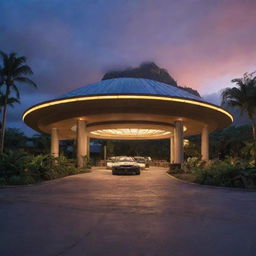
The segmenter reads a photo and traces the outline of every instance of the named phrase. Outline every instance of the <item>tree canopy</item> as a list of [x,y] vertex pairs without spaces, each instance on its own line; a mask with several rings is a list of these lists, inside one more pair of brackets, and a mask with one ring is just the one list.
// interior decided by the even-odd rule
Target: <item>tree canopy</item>
[[[34,87],[37,87],[35,83],[31,79],[26,76],[34,74],[33,73],[30,67],[26,63],[26,56],[17,56],[17,53],[13,53],[7,54],[0,50],[0,57],[2,61],[0,65],[0,87],[3,102],[0,102],[2,109],[3,107],[2,116],[2,121],[0,137],[0,153],[3,153],[4,145],[5,128],[6,124],[7,108],[8,104],[11,104],[19,102],[20,95],[18,86],[23,83],[30,85]],[[16,98],[11,97],[12,92],[16,94]]]
[[246,113],[251,121],[253,132],[253,136],[255,141],[256,139],[256,123],[255,119],[256,109],[256,77],[253,72],[252,74],[245,73],[242,78],[237,78],[232,80],[231,82],[235,83],[236,87],[229,88],[231,87],[225,88],[222,92],[222,105],[230,107],[238,107],[240,110],[241,114]]

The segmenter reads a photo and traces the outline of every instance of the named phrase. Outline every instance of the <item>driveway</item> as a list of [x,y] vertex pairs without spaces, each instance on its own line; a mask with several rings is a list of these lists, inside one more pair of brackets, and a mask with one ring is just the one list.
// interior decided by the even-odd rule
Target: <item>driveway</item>
[[182,255],[224,255],[239,256],[256,255],[256,193],[204,187],[184,183],[173,179],[166,174],[166,169],[162,168],[151,167],[149,171],[145,171],[139,176],[112,176],[110,171],[100,168],[94,168],[92,173],[72,176],[41,184],[27,187],[0,189],[0,256],[31,255],[35,256],[46,255],[122,255],[166,255],[171,256]]

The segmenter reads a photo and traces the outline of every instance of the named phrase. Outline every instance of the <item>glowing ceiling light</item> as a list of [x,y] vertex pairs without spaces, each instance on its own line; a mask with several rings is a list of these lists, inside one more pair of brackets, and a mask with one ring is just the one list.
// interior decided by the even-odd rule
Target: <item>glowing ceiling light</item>
[[118,129],[105,129],[92,131],[91,134],[99,136],[110,137],[122,136],[129,137],[138,137],[161,136],[167,135],[171,133],[170,131],[155,129],[145,129],[127,128],[122,128]]

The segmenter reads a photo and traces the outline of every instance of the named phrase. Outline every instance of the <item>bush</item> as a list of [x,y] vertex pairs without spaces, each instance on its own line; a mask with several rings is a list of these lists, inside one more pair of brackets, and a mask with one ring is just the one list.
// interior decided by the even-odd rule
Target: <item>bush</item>
[[169,166],[169,171],[168,169],[167,173],[172,174],[184,173],[184,171],[181,167],[181,164],[170,163]]
[[8,153],[4,153],[1,155],[0,168],[0,176],[6,178],[13,176],[17,176],[22,175],[29,161],[29,155],[24,151],[9,151]]
[[4,177],[0,177],[0,186],[6,185],[7,183],[6,179]]
[[185,173],[191,173],[194,168],[202,167],[206,165],[206,162],[200,159],[201,158],[193,157],[188,157],[186,161],[184,163],[184,168],[183,166]]
[[31,184],[35,183],[35,179],[34,181],[33,177],[29,176],[23,176],[13,175],[15,176],[11,176],[8,183],[11,185],[24,185]]
[[50,167],[51,157],[48,155],[42,155],[42,154],[35,156],[31,156],[31,158],[28,164],[27,165],[27,169],[31,176],[37,181],[45,180],[47,176],[46,172],[47,173]]
[[184,170],[180,168],[176,168],[172,169],[169,169],[168,172],[170,174],[180,174],[184,173]]
[[28,168],[32,171],[32,175],[36,176],[40,175],[40,179],[44,180],[48,180],[62,177],[73,174],[76,174],[80,172],[75,166],[74,160],[70,160],[63,156],[57,157],[59,158],[54,158],[49,155],[40,155],[34,158],[34,160]]
[[87,159],[87,165],[85,168],[81,169],[76,168],[74,160],[67,159],[66,157],[62,156],[55,158],[49,155],[45,154],[34,156],[27,153],[23,151],[10,151],[7,153],[3,153],[0,162],[0,185],[4,185],[9,184],[13,185],[28,184],[39,182],[43,180],[48,180],[63,177],[68,175],[75,174],[82,172],[88,171],[89,166],[89,162]]
[[82,168],[89,170],[87,169],[91,169],[92,163],[90,159],[86,154],[83,158],[84,163],[84,167]]
[[231,187],[252,188],[256,187],[256,169],[251,169],[238,165],[236,166],[232,165],[226,161],[217,161],[206,167],[198,167],[192,170],[192,173],[195,177],[195,181],[201,184]]

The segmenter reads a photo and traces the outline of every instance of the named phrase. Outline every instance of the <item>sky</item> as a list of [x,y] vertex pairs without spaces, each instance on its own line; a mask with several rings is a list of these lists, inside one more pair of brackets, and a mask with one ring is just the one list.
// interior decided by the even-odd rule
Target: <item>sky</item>
[[179,85],[189,86],[195,89],[208,100],[214,103],[219,103],[219,92],[224,88],[232,86],[231,79],[242,76],[246,72],[252,72],[256,70],[256,0],[124,0],[0,0],[1,17],[0,22],[0,50],[7,53],[14,52],[27,57],[27,61],[35,74],[30,78],[38,84],[38,90],[25,85],[20,85],[21,103],[8,111],[8,126],[22,128],[28,135],[32,132],[22,123],[21,118],[23,111],[27,108],[42,101],[52,99],[81,86],[101,80],[104,73],[111,70],[137,66],[143,62],[152,61],[169,72],[177,81]]

